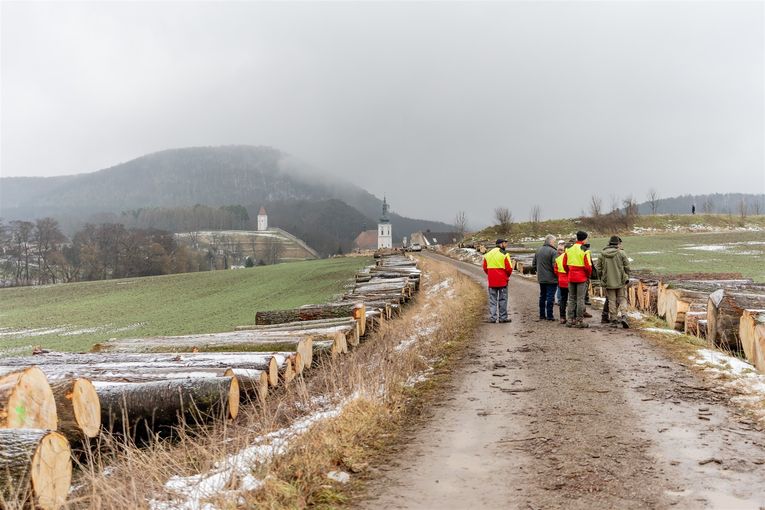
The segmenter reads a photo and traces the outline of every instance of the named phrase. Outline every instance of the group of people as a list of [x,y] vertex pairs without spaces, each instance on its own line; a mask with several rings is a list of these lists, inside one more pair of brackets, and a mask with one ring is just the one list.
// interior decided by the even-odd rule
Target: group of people
[[[539,302],[539,320],[555,321],[554,310],[556,297],[559,305],[559,322],[569,327],[586,328],[589,324],[583,320],[592,316],[586,311],[590,282],[601,285],[606,291],[606,300],[601,320],[613,327],[627,326],[621,312],[626,303],[626,288],[630,272],[629,260],[623,250],[621,237],[614,235],[609,239],[609,243],[601,252],[594,265],[587,232],[577,231],[575,240],[556,242],[555,236],[547,235],[542,246],[535,252],[532,267],[536,274],[540,289]],[[512,271],[512,262],[507,251],[507,239],[496,239],[497,246],[484,255],[483,268],[488,276],[489,298],[489,322],[510,322],[507,312],[507,287]]]

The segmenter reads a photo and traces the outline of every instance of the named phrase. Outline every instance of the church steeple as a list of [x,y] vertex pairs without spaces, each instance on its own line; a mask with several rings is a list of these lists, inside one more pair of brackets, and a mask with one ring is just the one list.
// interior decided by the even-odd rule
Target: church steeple
[[384,195],[384,198],[382,206],[382,215],[380,218],[380,222],[383,223],[387,223],[390,221],[388,217],[389,207],[388,202],[387,204],[387,199]]
[[392,248],[392,226],[388,217],[389,207],[386,196],[384,199],[382,206],[382,214],[378,226],[378,249],[388,248]]

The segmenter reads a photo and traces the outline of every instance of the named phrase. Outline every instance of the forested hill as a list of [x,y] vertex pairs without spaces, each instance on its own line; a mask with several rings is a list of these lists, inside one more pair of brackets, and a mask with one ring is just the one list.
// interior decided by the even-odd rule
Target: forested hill
[[[359,187],[329,176],[273,148],[249,146],[224,146],[175,149],[150,154],[97,172],[63,177],[37,178],[0,178],[0,217],[7,219],[31,219],[47,216],[85,219],[100,212],[118,214],[123,211],[156,207],[186,207],[199,204],[217,207],[239,203],[247,208],[275,202],[339,200],[360,212],[363,217],[362,224],[375,225],[381,211],[381,200]],[[450,230],[449,226],[443,223],[407,218],[392,213],[391,218],[397,239],[415,230]],[[274,221],[285,224],[296,221],[291,217],[278,219]]]
[[[742,214],[765,214],[765,194],[720,193],[700,195],[685,195],[668,198],[657,198],[655,202],[656,213],[663,214],[691,214],[691,207],[695,204],[697,213],[717,213],[738,215]],[[652,214],[651,200],[639,204],[639,214]]]

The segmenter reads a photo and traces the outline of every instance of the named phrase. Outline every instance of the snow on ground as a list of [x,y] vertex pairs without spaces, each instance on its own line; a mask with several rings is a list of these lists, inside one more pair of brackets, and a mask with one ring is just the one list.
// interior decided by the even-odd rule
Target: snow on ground
[[643,328],[642,331],[657,333],[660,333],[672,335],[682,335],[685,333],[677,331],[673,329],[663,328],[658,328],[650,327],[648,328]]
[[641,252],[635,252],[632,254],[637,255],[656,255],[664,253],[665,252],[657,251],[645,251]]
[[426,296],[431,296],[438,293],[444,293],[444,296],[450,298],[454,296],[454,291],[452,287],[453,282],[451,278],[446,278],[448,279],[443,280],[437,284],[429,288],[426,292]]
[[750,411],[761,424],[765,424],[765,374],[758,373],[753,365],[735,357],[720,352],[707,349],[699,349],[695,355],[688,358],[697,365],[704,367],[704,372],[710,375],[719,381],[722,388],[735,391],[736,395],[730,399],[735,404]]
[[126,326],[115,328],[109,324],[92,327],[80,327],[73,325],[65,325],[52,328],[34,328],[22,329],[0,328],[0,339],[5,338],[10,338],[17,339],[51,335],[66,336],[73,336],[96,333],[115,333],[129,331],[139,328],[146,324],[141,322],[132,324]]
[[347,404],[358,398],[359,394],[355,394],[331,408],[315,412],[289,426],[256,438],[252,445],[216,463],[213,469],[206,473],[184,477],[176,476],[169,479],[165,486],[166,490],[173,495],[174,499],[168,500],[152,499],[149,503],[151,510],[217,510],[217,506],[205,501],[216,498],[224,497],[229,501],[238,501],[241,493],[257,490],[263,485],[263,481],[255,478],[252,474],[253,468],[285,453],[290,441],[305,433],[314,425],[322,421],[338,416]]
[[688,250],[707,251],[724,251],[728,249],[728,247],[721,245],[682,245],[682,249]]
[[642,320],[645,317],[644,314],[639,311],[635,310],[636,311],[628,311],[623,314],[632,319],[638,320]]

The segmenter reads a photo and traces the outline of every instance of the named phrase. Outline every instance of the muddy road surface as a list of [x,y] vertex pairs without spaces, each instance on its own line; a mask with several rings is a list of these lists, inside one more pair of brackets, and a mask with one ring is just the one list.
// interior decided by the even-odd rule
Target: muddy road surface
[[[427,413],[427,418],[397,450],[390,464],[381,467],[361,508],[493,509],[598,509],[602,508],[765,509],[765,435],[728,403],[728,397],[635,332],[600,327],[598,313],[588,329],[565,328],[556,322],[538,322],[538,284],[513,276],[509,294],[510,324],[485,324],[478,330],[473,346],[454,368],[456,376]],[[450,262],[484,286],[484,274],[479,268],[463,262]]]

